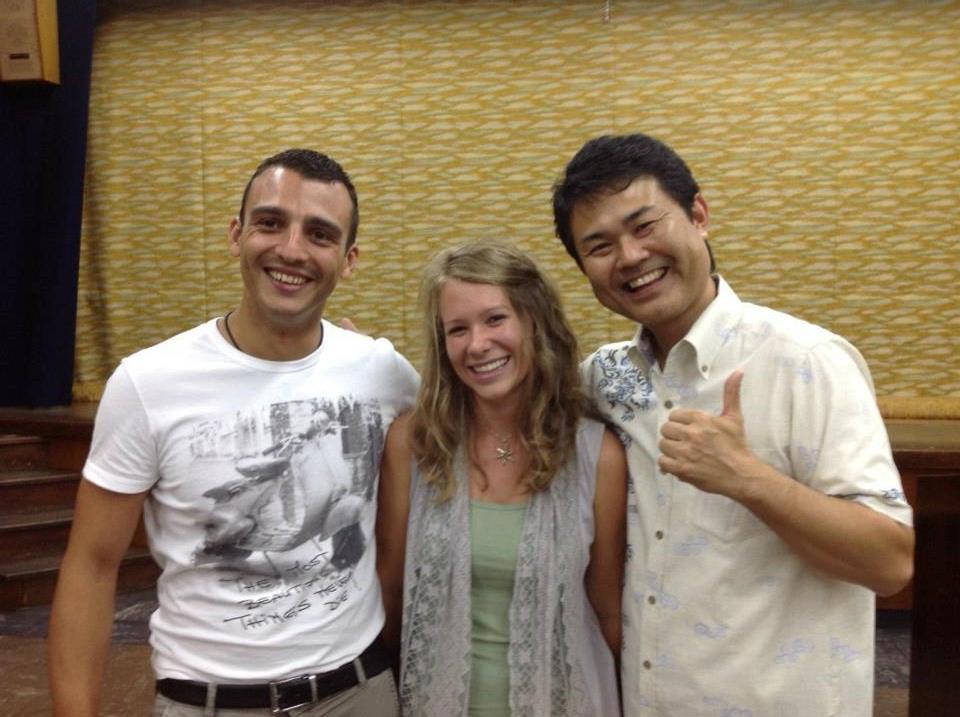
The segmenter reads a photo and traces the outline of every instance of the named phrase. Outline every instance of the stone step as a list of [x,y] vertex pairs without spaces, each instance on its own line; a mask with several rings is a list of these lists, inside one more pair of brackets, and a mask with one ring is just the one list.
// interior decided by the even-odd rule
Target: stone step
[[0,471],[0,511],[11,510],[18,511],[30,508],[42,509],[58,507],[69,507],[74,505],[77,488],[81,475],[78,471],[46,469],[40,470],[26,470]]
[[0,439],[0,471],[9,470],[21,470],[38,469],[47,465],[46,442],[41,437],[15,434],[1,434]]
[[[0,561],[0,611],[13,610],[24,606],[48,604],[52,599],[62,555],[58,554],[29,558]],[[124,556],[119,573],[117,591],[122,592],[147,589],[155,585],[159,571],[146,548],[131,547]]]
[[[0,408],[0,610],[9,610],[30,605],[44,605],[52,599],[57,573],[70,528],[77,484],[88,451],[97,405],[92,403],[46,409]],[[122,592],[152,589],[160,572],[144,548],[145,537],[139,531],[120,568],[117,590]]]
[[14,510],[4,507],[0,512],[0,556],[15,559],[22,559],[55,554],[59,556],[65,548],[72,522],[73,512],[72,508],[31,509]]

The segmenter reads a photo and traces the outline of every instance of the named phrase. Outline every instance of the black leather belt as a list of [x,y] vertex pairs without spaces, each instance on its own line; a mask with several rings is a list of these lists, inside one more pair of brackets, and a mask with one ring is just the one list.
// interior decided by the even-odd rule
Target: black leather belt
[[[357,659],[328,672],[303,675],[273,682],[258,684],[216,684],[215,708],[270,708],[274,714],[280,714],[288,710],[307,705],[352,687],[383,672],[391,665],[388,654],[378,637]],[[160,679],[156,685],[157,692],[174,701],[197,706],[207,705],[208,683],[176,679]],[[358,661],[362,667],[362,675],[357,665]]]

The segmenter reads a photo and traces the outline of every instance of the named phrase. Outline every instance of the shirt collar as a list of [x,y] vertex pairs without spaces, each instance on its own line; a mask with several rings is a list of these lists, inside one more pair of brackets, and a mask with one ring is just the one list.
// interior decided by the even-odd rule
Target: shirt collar
[[[678,345],[685,344],[691,347],[701,376],[707,378],[713,362],[721,348],[727,343],[740,321],[743,303],[725,280],[717,275],[717,295],[699,317]],[[630,352],[635,361],[645,365],[649,368],[657,364],[651,335],[640,325],[631,343]]]

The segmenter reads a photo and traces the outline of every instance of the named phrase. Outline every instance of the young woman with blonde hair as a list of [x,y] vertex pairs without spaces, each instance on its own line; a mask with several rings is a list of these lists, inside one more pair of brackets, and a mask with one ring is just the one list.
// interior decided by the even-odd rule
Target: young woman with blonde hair
[[610,717],[620,714],[615,664],[620,642],[620,599],[625,537],[626,468],[623,450],[616,438],[592,417],[579,387],[577,342],[562,312],[557,291],[527,255],[508,243],[480,242],[440,252],[427,268],[422,289],[427,345],[416,409],[390,426],[382,465],[377,527],[378,565],[387,613],[386,638],[396,644],[402,616],[400,699],[405,715],[436,717],[530,715]]

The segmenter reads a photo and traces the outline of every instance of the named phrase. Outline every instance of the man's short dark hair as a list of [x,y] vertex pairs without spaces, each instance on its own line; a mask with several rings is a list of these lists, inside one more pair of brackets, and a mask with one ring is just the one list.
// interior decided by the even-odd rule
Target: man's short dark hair
[[352,203],[351,223],[345,248],[351,247],[356,238],[359,222],[359,211],[356,190],[350,178],[341,165],[327,155],[308,149],[287,149],[262,161],[251,176],[244,190],[240,207],[239,220],[242,226],[246,203],[250,188],[254,180],[269,168],[278,166],[295,171],[306,179],[329,183],[342,183],[347,190]]
[[666,144],[648,135],[638,133],[626,135],[604,135],[588,141],[569,162],[560,178],[553,187],[553,203],[555,231],[569,254],[580,264],[571,229],[571,213],[578,202],[591,200],[602,193],[616,193],[624,190],[636,179],[646,176],[653,177],[659,185],[685,212],[691,220],[694,200],[699,191],[699,187],[689,168],[680,156]]

